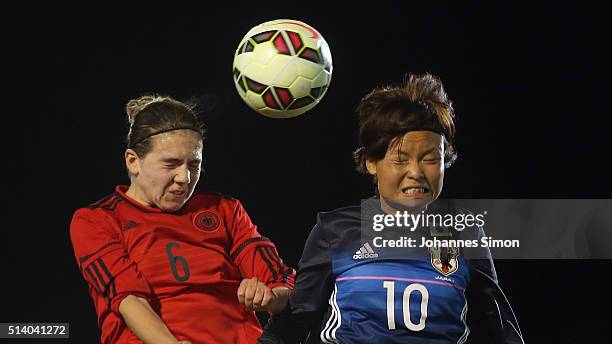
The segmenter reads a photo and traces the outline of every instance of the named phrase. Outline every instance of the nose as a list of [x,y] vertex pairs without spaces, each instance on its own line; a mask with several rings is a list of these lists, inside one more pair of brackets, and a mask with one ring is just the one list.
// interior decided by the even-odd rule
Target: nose
[[188,167],[185,165],[177,169],[177,172],[174,178],[174,181],[178,184],[189,184],[191,180],[191,172]]
[[404,177],[416,180],[420,180],[423,178],[424,174],[421,164],[417,161],[413,159],[410,159],[405,165]]

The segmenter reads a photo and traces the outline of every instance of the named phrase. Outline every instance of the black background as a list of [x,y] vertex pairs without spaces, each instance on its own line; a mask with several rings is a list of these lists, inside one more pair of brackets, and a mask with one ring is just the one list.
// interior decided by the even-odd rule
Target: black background
[[[112,192],[116,184],[128,184],[122,161],[126,128],[124,103],[146,92],[160,92],[183,100],[196,95],[214,107],[205,114],[208,130],[204,153],[206,173],[198,186],[239,198],[262,233],[274,240],[286,262],[295,267],[317,212],[355,203],[374,190],[368,178],[355,173],[350,152],[356,148],[356,104],[375,85],[400,82],[406,72],[430,72],[441,77],[457,113],[459,161],[447,172],[442,198],[610,198],[612,187],[607,166],[610,155],[610,113],[607,100],[610,89],[610,56],[605,53],[610,43],[609,8],[602,4],[518,3],[442,4],[424,6],[406,2],[377,1],[368,5],[355,2],[342,5],[308,2],[290,6],[281,2],[209,4],[198,7],[170,4],[131,9],[110,6],[34,8],[8,14],[5,49],[8,94],[5,108],[5,163],[5,212],[1,322],[70,322],[72,343],[92,343],[99,339],[93,304],[76,266],[69,237],[69,224],[73,211]],[[277,18],[299,19],[315,27],[327,40],[334,60],[332,85],[320,104],[301,117],[285,120],[268,119],[248,109],[235,91],[231,75],[233,54],[242,36],[254,25]],[[527,343],[579,343],[590,337],[604,339],[609,261],[509,261],[496,261],[501,284],[516,311]]]

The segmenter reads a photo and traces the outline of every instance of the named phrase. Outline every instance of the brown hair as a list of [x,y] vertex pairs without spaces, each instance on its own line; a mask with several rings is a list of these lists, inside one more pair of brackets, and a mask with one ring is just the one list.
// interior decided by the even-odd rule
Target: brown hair
[[458,157],[454,147],[455,130],[453,105],[448,97],[439,78],[427,73],[422,75],[410,75],[401,86],[385,86],[376,88],[362,99],[357,108],[359,120],[359,132],[358,141],[360,147],[353,153],[358,172],[367,173],[365,164],[366,160],[377,161],[383,159],[390,145],[395,144],[407,131],[426,130],[436,132],[443,135],[445,146],[445,167],[450,167]]
[[140,157],[144,157],[151,149],[151,142],[150,138],[155,135],[174,130],[189,129],[197,132],[203,136],[205,132],[204,126],[199,120],[195,111],[195,106],[184,103],[167,96],[147,95],[129,101],[126,106],[127,119],[130,125],[130,128],[126,139],[127,147],[134,150]]

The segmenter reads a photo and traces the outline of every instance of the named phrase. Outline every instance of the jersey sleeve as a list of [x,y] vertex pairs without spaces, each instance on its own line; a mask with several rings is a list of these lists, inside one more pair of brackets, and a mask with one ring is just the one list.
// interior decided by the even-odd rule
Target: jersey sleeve
[[118,308],[121,301],[130,294],[142,297],[151,301],[152,291],[144,276],[139,272],[135,263],[131,261],[119,236],[114,230],[108,219],[92,210],[84,208],[77,211],[73,217],[70,227],[71,240],[79,268],[86,281],[98,294],[106,299],[112,312],[119,314]]
[[231,237],[230,257],[238,268],[244,278],[256,277],[261,281],[271,288],[282,286],[293,288],[295,273],[294,269],[286,265],[280,257],[276,248],[270,239],[260,235],[255,226],[238,200],[234,200],[234,206],[232,215],[230,219],[229,230]]
[[[469,337],[470,343],[505,344],[525,344],[516,317],[508,300],[499,285],[492,257],[488,248],[484,248],[487,254],[480,254],[480,258],[470,260],[470,283],[466,291],[466,296],[469,308],[467,319],[471,332]],[[479,228],[478,238],[484,237],[483,229]]]
[[270,318],[258,343],[264,344],[304,343],[307,339],[310,332],[318,332],[321,322],[327,311],[327,303],[333,289],[332,268],[332,260],[329,240],[325,236],[320,214],[317,223],[311,231],[305,245],[301,260],[300,259],[294,290],[284,311]]

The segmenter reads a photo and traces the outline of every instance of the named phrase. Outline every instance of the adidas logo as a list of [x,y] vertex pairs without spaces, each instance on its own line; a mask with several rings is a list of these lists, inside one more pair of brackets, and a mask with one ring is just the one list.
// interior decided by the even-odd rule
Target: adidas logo
[[370,245],[366,242],[365,244],[361,246],[361,248],[357,251],[356,251],[352,258],[356,260],[359,259],[378,258],[378,254],[374,252]]

